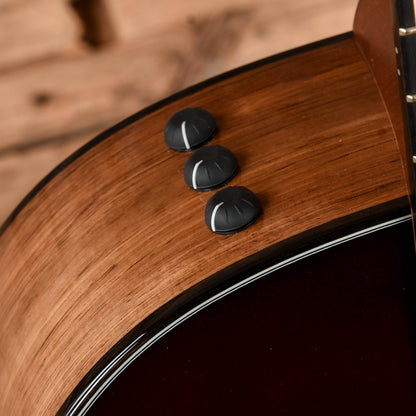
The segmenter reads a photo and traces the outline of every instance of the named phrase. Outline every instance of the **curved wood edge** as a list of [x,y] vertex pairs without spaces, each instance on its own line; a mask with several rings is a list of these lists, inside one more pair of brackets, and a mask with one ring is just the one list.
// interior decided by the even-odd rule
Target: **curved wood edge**
[[410,158],[409,143],[407,139],[400,79],[398,75],[398,71],[394,31],[395,27],[394,20],[393,0],[360,0],[356,13],[353,30],[355,40],[373,73],[390,118],[397,140],[406,177],[409,197],[413,197],[414,183]]
[[276,270],[276,265],[287,260],[315,250],[320,247],[332,243],[332,247],[338,244],[337,240],[356,234],[360,237],[367,234],[364,230],[384,228],[379,224],[395,223],[396,220],[402,221],[406,218],[410,222],[410,211],[407,197],[399,199],[335,220],[311,230],[306,231],[252,255],[222,270],[191,287],[155,311],[136,326],[105,354],[84,377],[59,410],[56,416],[61,416],[73,414],[83,414],[122,371],[143,353],[150,345],[186,319],[212,303],[212,299],[215,299],[231,288],[241,288],[244,281],[244,287],[251,277],[261,275],[248,283],[269,274],[271,270]]
[[270,56],[265,58],[229,71],[189,87],[149,106],[130,116],[96,136],[69,156],[58,165],[35,186],[24,198],[0,226],[0,237],[6,231],[8,227],[31,200],[56,176],[85,153],[114,134],[145,117],[169,104],[217,83],[251,70],[288,57],[310,50],[351,38],[352,34],[350,31],[336,36],[318,41]]
[[[8,225],[0,240],[0,266],[2,273],[0,292],[0,332],[9,336],[0,338],[0,414],[38,415],[55,414],[75,387],[106,352],[146,317],[191,287],[252,255],[298,234],[334,220],[405,196],[406,192],[393,132],[373,79],[353,40],[338,38],[280,57],[258,67],[254,66],[173,100],[95,140],[90,148],[81,150],[64,168],[50,176]],[[263,216],[255,225],[237,235],[225,237],[214,235],[204,225],[203,215],[205,204],[212,193],[198,194],[185,186],[182,179],[183,165],[188,155],[174,153],[165,147],[163,136],[164,123],[173,113],[186,106],[203,106],[215,116],[221,131],[214,142],[232,149],[240,161],[241,171],[231,185],[245,185],[259,195],[264,207]]]

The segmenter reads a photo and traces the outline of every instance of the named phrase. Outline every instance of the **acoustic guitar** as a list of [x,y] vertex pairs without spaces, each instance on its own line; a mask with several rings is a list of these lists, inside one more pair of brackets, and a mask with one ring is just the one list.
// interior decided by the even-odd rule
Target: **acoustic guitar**
[[56,168],[24,199],[2,227],[0,242],[0,415],[223,414],[415,415],[416,411],[415,323],[416,267],[411,212],[414,201],[414,154],[416,133],[416,27],[412,0],[361,0],[352,32],[273,56],[199,84],[135,114],[92,140]]

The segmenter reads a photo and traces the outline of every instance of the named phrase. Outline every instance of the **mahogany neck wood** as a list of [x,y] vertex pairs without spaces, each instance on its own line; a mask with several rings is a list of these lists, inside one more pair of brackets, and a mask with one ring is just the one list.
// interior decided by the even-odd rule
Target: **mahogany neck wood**
[[405,113],[404,90],[398,73],[397,52],[397,24],[395,20],[395,1],[388,1],[360,0],[354,23],[354,38],[373,73],[391,121],[397,140],[405,172],[409,196],[413,210],[415,205],[414,192],[415,188],[414,173],[414,167],[412,161],[412,155],[408,130],[408,121]]

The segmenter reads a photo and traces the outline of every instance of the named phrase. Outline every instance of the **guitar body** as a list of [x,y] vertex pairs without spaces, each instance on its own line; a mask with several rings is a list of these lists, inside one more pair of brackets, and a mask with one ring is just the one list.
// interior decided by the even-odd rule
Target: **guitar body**
[[[399,136],[391,121],[373,74],[351,33],[269,58],[198,85],[138,113],[91,141],[59,166],[33,190],[4,225],[0,243],[0,266],[1,270],[0,307],[3,318],[0,323],[0,414],[21,415],[84,414],[107,386],[146,348],[209,299],[274,265],[335,240],[409,215],[408,192],[397,140]],[[203,107],[215,117],[219,131],[212,142],[231,149],[239,160],[240,172],[229,185],[247,187],[257,194],[263,207],[262,215],[251,227],[234,235],[225,236],[214,234],[204,223],[205,204],[214,192],[197,193],[183,182],[183,167],[190,154],[174,152],[165,145],[163,133],[166,122],[175,112],[188,107]]]
[[110,386],[88,412],[88,416],[122,414],[183,414],[187,415],[238,414],[242,415],[271,414],[301,415],[306,413],[323,415],[414,414],[416,407],[416,376],[414,359],[415,277],[416,264],[412,242],[411,224],[408,220],[340,244],[276,270],[218,300],[180,324],[139,356]]

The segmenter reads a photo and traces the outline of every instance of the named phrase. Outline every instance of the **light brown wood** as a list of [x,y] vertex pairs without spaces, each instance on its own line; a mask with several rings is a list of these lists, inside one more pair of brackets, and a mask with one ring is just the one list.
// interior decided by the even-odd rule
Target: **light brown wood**
[[8,200],[1,200],[0,207],[0,218],[5,219],[11,212],[11,206],[16,207],[23,199],[27,195],[27,190],[35,187],[41,178],[51,171],[56,165],[56,160],[62,160],[82,146],[90,138],[91,132],[84,134],[79,134],[79,138],[57,143],[46,142],[43,146],[38,146],[28,151],[11,151],[5,154],[1,157],[0,170],[0,195],[8,195]]
[[13,68],[17,65],[30,62],[35,60],[68,53],[79,47],[81,28],[70,9],[66,0],[60,0],[50,1],[46,0],[26,1],[16,1],[0,0],[0,73]]
[[[245,63],[351,29],[357,0],[300,0],[290,2],[286,0],[260,0],[252,2],[237,0],[198,2],[189,0],[169,1],[104,0],[110,13],[106,17],[94,15],[99,24],[93,31],[101,41],[100,48],[92,48],[82,42],[83,29],[79,18],[69,5],[71,0],[45,1],[28,1],[0,0],[0,25],[2,29],[0,37],[0,97],[8,97],[0,101],[0,172],[10,171],[10,155],[13,154],[15,179],[0,175],[0,224],[4,221],[19,200],[59,162],[64,152],[53,151],[59,146],[69,150],[68,141],[78,141],[81,135],[90,138],[136,111],[189,85]],[[43,169],[38,163],[35,171],[30,171],[25,161],[34,159],[38,152],[50,156]],[[107,25],[107,19],[111,25],[113,38],[106,42],[100,27]],[[15,57],[7,64],[1,64],[12,52]],[[51,146],[53,150],[45,152],[45,146]],[[20,171],[17,158],[21,154]],[[67,36],[65,43],[59,43]]]
[[394,129],[401,154],[402,162],[405,167],[409,193],[414,189],[411,167],[411,159],[409,147],[410,142],[407,136],[407,129],[404,124],[401,88],[402,88],[397,66],[395,50],[394,27],[394,18],[393,1],[385,1],[381,2],[374,8],[374,1],[361,0],[356,15],[354,25],[354,30],[355,38],[360,49],[368,63],[374,75]]
[[[82,155],[44,186],[8,227],[0,241],[0,267],[2,275],[0,290],[0,333],[8,335],[0,340],[0,414],[51,415],[57,411],[74,387],[105,352],[145,317],[186,289],[239,260],[292,236],[330,221],[407,195],[393,130],[370,71],[353,41],[349,39],[279,60],[217,83],[165,106],[117,132]],[[254,226],[234,236],[217,236],[204,225],[204,205],[212,193],[198,194],[183,183],[183,166],[188,155],[171,152],[164,144],[163,131],[166,120],[175,112],[187,106],[203,106],[216,117],[221,132],[213,143],[224,145],[234,152],[240,161],[241,171],[231,184],[246,186],[259,195],[265,211]]]
[[[255,9],[245,8],[235,0],[225,3],[218,0],[207,2],[184,2],[175,14],[162,13],[157,20],[155,16],[165,9],[171,10],[172,2],[162,2],[156,9],[154,2],[121,2],[116,4],[108,3],[117,26],[116,35],[120,38],[118,42],[98,51],[90,52],[79,48],[71,54],[63,54],[56,60],[43,59],[28,66],[21,66],[12,72],[0,73],[0,96],[8,98],[0,101],[0,150],[15,145],[35,143],[72,134],[76,136],[81,129],[94,127],[97,133],[143,107],[195,83],[231,69],[275,53],[338,33],[341,12],[353,11],[355,3],[351,0],[337,14],[328,0],[311,3],[305,0],[296,8],[285,3],[279,8],[270,6],[266,0]],[[308,28],[298,31],[295,36],[285,37],[297,19],[303,19],[312,8],[316,9],[313,20],[309,14]],[[122,29],[129,25],[136,28],[135,35],[123,42]],[[341,27],[346,31],[351,29],[351,18]],[[257,35],[253,33],[261,27],[268,35]],[[140,12],[142,25],[138,25],[135,19]],[[323,20],[327,22],[326,31],[321,27]]]
[[[10,98],[0,103],[0,151],[7,148],[49,140],[65,135],[78,135],[80,130],[95,127],[96,132],[108,127],[149,103],[148,96],[152,97],[156,100],[163,98],[173,91],[171,87],[180,69],[180,63],[173,57],[159,52],[157,42],[153,39],[140,54],[135,53],[135,45],[128,45],[100,52],[90,56],[71,56],[52,62],[40,62],[0,78],[0,96]],[[168,75],[165,68],[170,68]]]
[[[119,37],[122,41],[132,41],[153,36],[161,32],[161,28],[172,35],[179,27],[187,26],[194,34],[196,43],[201,43],[198,34],[203,30],[207,36],[213,36],[210,25],[217,25],[219,21],[228,19],[231,25],[233,17],[244,17],[245,23],[239,34],[239,39],[231,53],[230,61],[234,59],[235,54],[242,60],[237,64],[241,65],[280,51],[305,44],[305,35],[308,42],[320,39],[351,30],[354,13],[359,0],[343,0],[338,2],[330,0],[298,0],[294,2],[285,0],[260,0],[254,3],[250,0],[214,0],[207,2],[197,2],[190,0],[183,0],[173,3],[168,0],[161,0],[156,3],[150,0],[137,1],[133,0],[106,0]],[[221,36],[227,37],[227,27],[220,29]]]

